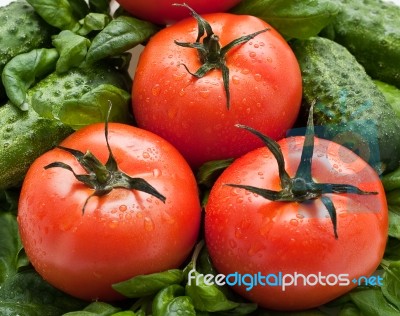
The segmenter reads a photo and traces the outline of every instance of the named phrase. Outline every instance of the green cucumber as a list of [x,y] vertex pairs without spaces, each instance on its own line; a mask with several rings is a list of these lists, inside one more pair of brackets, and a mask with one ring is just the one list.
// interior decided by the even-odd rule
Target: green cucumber
[[[51,46],[51,36],[56,33],[56,29],[48,24],[38,15],[30,4],[23,0],[11,1],[7,6],[0,7],[0,74],[7,62],[17,55],[30,51],[35,48]],[[5,99],[5,93],[0,80],[0,99]]]
[[347,48],[357,59],[371,77],[391,84],[400,88],[400,6],[394,4],[386,1],[378,0],[342,0],[334,2],[340,4],[340,8],[339,13],[333,21],[321,34],[339,43]]
[[400,118],[400,89],[394,86],[378,80],[374,80],[374,81],[378,88],[383,94],[388,102],[392,107],[399,118]]
[[396,169],[400,164],[400,120],[392,108],[374,82],[355,58],[345,47],[329,39],[320,37],[313,37],[305,40],[298,40],[292,43],[293,50],[299,62],[303,79],[303,94],[304,106],[309,106],[314,103],[314,123],[321,128],[316,130],[318,136],[336,141],[351,149],[373,166],[379,174]]
[[[0,107],[0,190],[20,186],[26,172],[33,161],[42,154],[60,142],[68,135],[72,133],[73,129],[57,120],[41,117],[30,105],[28,111],[22,111],[9,102]],[[128,75],[112,66],[103,63],[81,68],[75,68],[64,74],[51,73],[28,91],[27,100],[28,104],[42,100],[60,108],[66,102],[77,100],[83,95],[104,84],[109,84],[129,92],[130,82]],[[130,106],[127,102],[126,107]]]

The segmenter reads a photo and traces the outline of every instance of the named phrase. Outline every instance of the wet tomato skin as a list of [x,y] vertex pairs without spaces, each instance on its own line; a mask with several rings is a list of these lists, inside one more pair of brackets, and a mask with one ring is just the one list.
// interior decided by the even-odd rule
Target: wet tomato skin
[[181,152],[192,167],[196,168],[206,161],[236,157],[262,145],[259,140],[234,126],[238,123],[251,126],[274,139],[283,138],[287,130],[292,127],[298,115],[302,93],[302,84],[299,66],[293,52],[281,35],[264,21],[252,16],[240,16],[226,13],[204,14],[203,19],[209,22],[215,34],[219,36],[221,46],[226,45],[236,38],[268,28],[269,30],[244,43],[228,52],[225,60],[230,72],[229,84],[231,97],[230,107],[228,110],[221,71],[215,69],[198,79],[189,74],[184,65],[193,73],[201,66],[198,53],[195,49],[175,45],[174,40],[181,42],[195,42],[198,29],[195,18],[188,18],[162,30],[152,37],[140,56],[134,77],[132,99],[133,110],[138,126],[156,133],[169,141]]
[[[198,236],[201,209],[198,198],[197,186],[192,172],[187,163],[174,147],[164,140],[149,132],[130,126],[114,123],[109,123],[109,141],[120,170],[130,175],[144,178],[161,193],[166,196],[165,204],[149,194],[133,190],[115,189],[103,197],[91,197],[82,215],[83,204],[93,190],[78,182],[69,171],[60,168],[44,169],[47,164],[57,161],[62,161],[68,164],[79,174],[86,174],[72,155],[60,149],[53,149],[36,160],[28,171],[22,187],[19,207],[18,220],[22,241],[26,252],[34,267],[49,283],[71,295],[87,300],[114,300],[122,297],[111,288],[111,284],[131,278],[135,275],[163,271],[167,269],[179,267],[189,254]],[[80,130],[64,140],[61,145],[83,151],[89,150],[104,164],[108,157],[104,134],[104,124],[96,124]]]
[[[242,189],[226,186],[230,183],[248,185],[280,191],[280,185],[276,161],[265,147],[257,149],[238,159],[224,171],[212,189],[206,206],[205,223],[205,240],[213,263],[219,273],[228,274],[237,272],[241,274],[283,275],[288,274],[318,275],[329,276],[331,285],[302,286],[302,278],[298,279],[298,286],[290,285],[283,290],[281,286],[255,286],[247,292],[245,286],[233,288],[240,294],[266,308],[278,310],[300,310],[317,307],[334,299],[358,285],[351,282],[354,278],[371,275],[379,265],[385,249],[388,225],[387,205],[383,187],[375,171],[356,155],[338,144],[322,139],[316,139],[313,159],[312,174],[314,181],[322,183],[346,183],[358,186],[361,190],[378,192],[378,195],[329,194],[336,207],[338,240],[334,236],[332,223],[325,207],[319,199],[306,203],[288,202],[273,202]],[[303,141],[303,137],[285,138],[278,142],[284,154],[289,175],[293,176],[299,164]],[[333,283],[341,274],[344,281]]]

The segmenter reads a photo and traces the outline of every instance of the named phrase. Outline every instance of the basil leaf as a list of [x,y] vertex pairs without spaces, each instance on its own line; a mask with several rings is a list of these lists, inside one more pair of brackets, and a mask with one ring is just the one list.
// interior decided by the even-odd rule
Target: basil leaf
[[67,295],[51,286],[38,275],[33,269],[28,269],[16,274],[6,279],[4,283],[0,285],[0,315],[18,315],[41,316],[58,316],[66,312],[83,308],[87,303]]
[[76,11],[76,5],[72,6],[68,0],[56,0],[58,1],[50,0],[26,0],[44,20],[49,24],[62,30],[71,29],[78,23],[79,19],[75,17]]
[[89,5],[92,12],[102,13],[107,14],[109,14],[110,8],[110,1],[108,0],[89,0]]
[[127,297],[136,298],[155,294],[164,288],[170,285],[174,284],[178,284],[182,282],[183,278],[183,274],[182,270],[176,269],[172,269],[163,272],[144,275],[140,275],[123,282],[117,283],[112,286],[114,290],[115,290]]
[[153,301],[152,308],[153,316],[195,316],[196,312],[189,297],[183,296],[184,292],[184,288],[177,284],[172,284],[159,291],[155,297]]
[[400,167],[393,171],[384,175],[383,176],[381,180],[382,180],[382,183],[385,189],[385,191],[389,191],[400,188]]
[[0,191],[0,212],[11,212],[16,213],[18,205],[19,195],[19,189],[6,189],[8,190],[4,190]]
[[235,14],[246,14],[255,16],[261,18],[275,28],[287,39],[296,38],[302,39],[317,35],[320,31],[332,21],[339,11],[339,3],[329,0],[243,0],[236,7],[231,10]]
[[90,124],[105,121],[109,107],[111,101],[112,107],[109,119],[111,121],[117,121],[123,123],[129,123],[129,114],[127,104],[130,98],[130,94],[124,90],[108,84],[102,84],[86,93],[78,99],[66,100],[62,105],[58,113],[58,119],[65,124],[77,130],[82,127]]
[[87,63],[93,63],[107,57],[120,54],[149,39],[151,35],[152,35],[160,29],[153,24],[149,22],[126,16],[121,16],[114,19],[98,34],[93,39],[87,55]]
[[54,69],[59,56],[56,49],[35,49],[27,53],[20,54],[11,59],[5,66],[2,75],[2,81],[7,95],[10,101],[16,106],[25,111],[28,110],[28,104],[26,103],[27,91],[38,79],[49,73]]
[[74,67],[78,67],[85,59],[88,49],[90,45],[90,40],[86,38],[76,34],[69,30],[65,30],[60,32],[57,36],[53,37],[52,43],[59,53],[60,56],[57,62],[56,67],[56,72],[61,73],[67,72],[70,68]]
[[385,298],[400,310],[400,299],[399,301],[400,295],[400,261],[395,262],[391,262],[388,267],[385,271],[383,279],[382,292]]
[[118,312],[111,315],[113,316],[139,316],[132,311],[122,311],[120,312]]
[[86,1],[84,0],[68,0],[70,6],[72,11],[73,16],[78,20],[84,18],[88,13],[89,15],[89,7]]
[[396,205],[392,205],[390,204],[388,205],[389,211],[389,226],[388,235],[395,238],[400,239],[400,206]]
[[120,308],[115,307],[107,303],[103,302],[93,302],[87,306],[81,311],[68,312],[68,313],[62,315],[65,316],[108,316],[113,315],[121,310],[120,309]]
[[94,31],[100,31],[104,29],[107,24],[109,24],[111,17],[108,15],[100,13],[89,13],[85,18],[80,20],[76,30],[72,30],[79,35],[85,36],[91,32]]
[[350,293],[351,299],[360,310],[363,316],[391,316],[400,315],[400,310],[395,307],[385,299],[380,288],[361,289]]
[[232,157],[231,159],[229,159],[210,161],[205,163],[201,166],[200,167],[198,171],[197,176],[198,183],[208,188],[211,188],[216,180],[219,176],[233,161]]
[[225,311],[233,309],[238,307],[239,303],[228,300],[224,293],[215,285],[211,285],[205,284],[204,279],[204,275],[197,272],[193,269],[195,281],[186,284],[185,291],[186,295],[190,297],[196,310],[203,311],[212,312]]
[[18,227],[17,222],[15,216],[9,213],[0,213],[0,238],[1,242],[0,247],[0,284],[4,282],[7,279],[16,274],[20,264],[19,265],[18,255],[22,249],[22,245],[18,233]]

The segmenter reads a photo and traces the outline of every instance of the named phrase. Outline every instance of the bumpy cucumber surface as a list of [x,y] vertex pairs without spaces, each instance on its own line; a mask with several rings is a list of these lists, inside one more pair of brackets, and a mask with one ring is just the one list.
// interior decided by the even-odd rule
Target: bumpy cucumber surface
[[[37,14],[29,3],[23,0],[11,1],[7,6],[0,7],[0,73],[1,73],[6,63],[18,54],[24,53],[40,47],[48,47],[51,43],[51,36],[57,31],[53,27],[49,25]],[[0,80],[0,99],[5,97],[4,90]]]
[[[22,111],[10,103],[0,106],[0,190],[18,186],[22,181],[26,172],[33,161],[42,154],[60,142],[68,135],[73,132],[71,128],[57,121],[44,118],[40,116],[30,107],[28,111]],[[128,90],[129,77],[109,65],[101,64],[88,68],[74,69],[62,75],[53,72],[28,91],[28,103],[34,97],[59,107],[66,100],[77,99],[86,92],[102,84],[111,84],[124,90]]]
[[315,102],[314,113],[314,123],[317,127],[317,134],[321,137],[334,140],[353,150],[369,163],[380,173],[391,171],[398,167],[400,163],[400,120],[375,84],[355,58],[346,48],[335,42],[321,37],[315,37],[305,40],[299,40],[293,43],[292,47],[298,59],[303,77],[303,97],[306,107]]
[[322,34],[346,47],[357,59],[364,67],[369,75],[374,78],[391,84],[400,88],[400,6],[380,0],[340,0],[341,7],[340,12],[329,27],[324,30]]

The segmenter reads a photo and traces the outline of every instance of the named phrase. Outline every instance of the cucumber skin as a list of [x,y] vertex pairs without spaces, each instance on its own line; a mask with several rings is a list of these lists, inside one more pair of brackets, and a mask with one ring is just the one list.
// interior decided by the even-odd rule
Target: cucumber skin
[[[43,47],[49,47],[51,44],[51,36],[57,32],[55,28],[46,23],[34,10],[32,6],[27,2],[23,0],[16,0],[18,1],[13,1],[6,6],[0,8],[0,73],[2,72],[6,63],[19,54],[31,51],[33,49]],[[4,88],[0,80],[0,99],[6,99]]]
[[[21,111],[9,102],[0,107],[0,190],[17,187],[21,184],[28,169],[35,159],[52,148],[73,132],[73,129],[57,121],[41,117],[31,108],[27,111]],[[77,98],[92,88],[105,83],[112,84],[129,92],[130,77],[108,65],[95,65],[86,69],[74,69],[65,74],[59,75],[53,72],[28,91],[28,101],[36,94],[46,96],[47,101],[59,106],[64,99]]]
[[329,38],[346,47],[356,58],[366,71],[371,77],[392,84],[400,89],[400,6],[379,0],[340,0],[341,8],[338,14],[332,23],[320,34]]
[[336,141],[356,152],[373,167],[380,174],[395,170],[400,164],[400,120],[396,115],[393,109],[375,84],[355,58],[346,48],[335,42],[321,37],[314,37],[306,40],[298,40],[292,43],[292,48],[299,62],[303,80],[303,106],[308,107],[314,102],[314,125],[322,127],[317,133],[318,136]]

